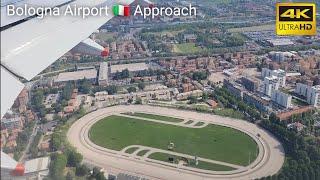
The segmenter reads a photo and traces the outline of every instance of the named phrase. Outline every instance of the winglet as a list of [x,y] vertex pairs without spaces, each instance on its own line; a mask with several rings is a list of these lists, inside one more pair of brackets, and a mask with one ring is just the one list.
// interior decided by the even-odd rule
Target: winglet
[[100,55],[103,57],[108,56],[109,53],[108,48],[105,48],[101,53]]
[[11,176],[23,176],[25,171],[25,169],[22,164],[17,164],[15,168],[11,173]]

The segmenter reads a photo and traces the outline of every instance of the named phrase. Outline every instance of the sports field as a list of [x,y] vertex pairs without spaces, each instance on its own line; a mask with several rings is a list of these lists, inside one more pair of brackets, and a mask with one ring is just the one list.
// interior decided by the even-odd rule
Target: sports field
[[255,159],[257,155],[257,146],[254,140],[244,133],[234,129],[215,125],[209,125],[204,128],[190,128],[164,124],[119,116],[113,115],[96,122],[89,131],[89,137],[92,142],[103,147],[114,150],[121,150],[130,145],[142,145],[166,150],[170,142],[175,143],[175,152],[221,161],[243,166],[247,165]]
[[135,116],[139,117],[152,119],[157,120],[172,122],[182,122],[183,120],[184,119],[169,117],[163,116],[150,114],[144,113],[134,112],[136,113],[125,113],[126,115]]
[[189,53],[195,53],[202,52],[206,51],[206,50],[199,47],[195,46],[195,43],[184,43],[180,44],[174,44],[176,45],[176,49],[174,49],[174,52]]

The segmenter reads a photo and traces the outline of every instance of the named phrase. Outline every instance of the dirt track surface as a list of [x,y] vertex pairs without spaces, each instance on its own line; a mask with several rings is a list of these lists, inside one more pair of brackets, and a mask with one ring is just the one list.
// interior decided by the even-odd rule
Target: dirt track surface
[[[206,180],[213,179],[246,180],[259,178],[277,173],[281,168],[284,162],[285,156],[283,148],[280,142],[270,133],[256,125],[242,120],[201,113],[175,109],[142,105],[132,105],[130,106],[115,106],[97,110],[88,114],[77,121],[72,125],[67,134],[67,138],[72,145],[77,148],[78,152],[82,154],[85,162],[97,166],[104,168],[108,172],[115,174],[122,172],[143,177],[150,179],[187,180]],[[88,137],[88,132],[90,128],[94,123],[103,118],[114,114],[118,114],[124,112],[141,112],[176,117],[188,120],[203,121],[207,124],[216,124],[234,128],[246,133],[256,141],[259,148],[259,153],[257,159],[248,166],[231,171],[209,171],[190,168],[178,165],[167,166],[166,163],[154,163],[158,161],[148,159],[144,157],[135,156],[136,152],[132,154],[127,154],[122,151],[115,151],[98,146],[91,142]],[[177,124],[184,126],[182,122]],[[256,136],[260,133],[260,137]]]

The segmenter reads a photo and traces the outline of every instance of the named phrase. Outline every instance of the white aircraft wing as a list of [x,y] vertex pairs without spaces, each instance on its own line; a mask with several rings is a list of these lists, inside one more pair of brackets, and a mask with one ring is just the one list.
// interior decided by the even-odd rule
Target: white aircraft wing
[[[109,8],[108,16],[89,16],[84,19],[80,16],[63,16],[63,14],[57,17],[49,16],[42,19],[36,18],[32,18],[14,26],[8,28],[8,23],[5,24],[6,28],[1,30],[1,66],[4,67],[13,74],[25,79],[30,80],[55,61],[79,43],[87,38],[93,32],[113,17],[112,10],[112,6],[116,4],[131,4],[133,0],[77,0],[67,4],[71,6],[94,7],[105,7],[107,4]],[[1,81],[1,118],[12,105],[14,100],[17,96],[16,92],[21,91],[21,83],[17,82],[6,87],[5,81]],[[10,79],[8,71],[3,73],[1,67],[1,74],[4,79]],[[59,7],[62,10],[59,12],[64,12],[67,5]],[[66,1],[60,0],[58,4],[54,4],[54,6],[59,5],[64,2],[70,2]],[[6,18],[1,17],[1,20]],[[15,81],[18,80],[16,76]]]
[[8,177],[15,176],[20,176],[24,175],[25,171],[24,167],[16,161],[6,154],[1,151],[1,179],[8,179]]

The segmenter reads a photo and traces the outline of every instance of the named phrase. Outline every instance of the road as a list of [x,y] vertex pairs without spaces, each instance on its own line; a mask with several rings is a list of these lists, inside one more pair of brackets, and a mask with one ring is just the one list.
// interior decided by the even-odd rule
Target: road
[[[227,179],[232,180],[246,180],[259,178],[277,173],[281,168],[285,158],[284,150],[280,142],[271,134],[262,128],[254,124],[241,120],[201,113],[175,109],[143,105],[132,105],[128,106],[115,106],[97,110],[81,118],[72,125],[67,134],[68,141],[84,156],[84,162],[104,168],[110,173],[116,174],[122,172],[134,175],[142,176],[151,179],[168,179],[183,180],[187,179],[198,180],[220,179],[223,180]],[[176,117],[186,119],[200,120],[206,123],[216,124],[234,128],[244,132],[254,139],[259,147],[259,151],[257,159],[252,162],[249,166],[232,171],[217,172],[213,171],[204,173],[204,171],[196,169],[191,170],[185,167],[179,167],[164,165],[166,163],[156,163],[145,158],[125,156],[121,152],[108,149],[93,144],[88,137],[88,132],[90,128],[95,122],[104,117],[114,114],[122,113],[123,112],[142,112]]]
[[19,163],[24,163],[26,156],[26,155],[29,151],[31,145],[34,140],[35,135],[36,136],[38,129],[37,127],[36,129],[37,125],[37,121],[35,121],[35,124],[33,128],[32,135],[31,133],[30,138],[26,147],[24,151],[23,151],[21,156],[19,160]]

